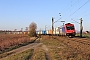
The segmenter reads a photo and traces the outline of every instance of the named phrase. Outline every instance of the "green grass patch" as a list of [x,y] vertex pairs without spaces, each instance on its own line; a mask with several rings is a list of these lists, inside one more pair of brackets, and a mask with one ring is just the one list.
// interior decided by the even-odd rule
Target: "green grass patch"
[[83,34],[82,36],[89,38],[90,38],[90,34]]
[[[82,37],[90,38],[90,34],[89,33],[87,34],[82,34]],[[80,34],[76,34],[76,36],[80,36]]]
[[30,59],[33,54],[34,50],[35,49],[30,49],[28,50],[23,52],[9,57],[3,60],[29,60],[29,57]]
[[32,58],[30,59],[33,60],[46,60],[45,53],[43,49],[37,48],[34,53]]
[[2,58],[12,54],[12,53],[13,52],[9,53],[0,54],[0,58]]

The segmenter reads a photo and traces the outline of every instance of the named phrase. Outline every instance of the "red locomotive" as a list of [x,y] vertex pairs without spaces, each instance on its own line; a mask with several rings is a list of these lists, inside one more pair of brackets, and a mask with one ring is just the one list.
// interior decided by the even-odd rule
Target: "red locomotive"
[[68,23],[63,26],[65,27],[62,27],[62,31],[65,35],[70,36],[75,36],[76,34],[76,33],[75,29],[74,24]]

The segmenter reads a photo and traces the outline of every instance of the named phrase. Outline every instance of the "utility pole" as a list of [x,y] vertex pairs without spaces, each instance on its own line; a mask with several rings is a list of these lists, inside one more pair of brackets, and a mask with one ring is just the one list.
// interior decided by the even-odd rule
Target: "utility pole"
[[60,27],[58,27],[59,35],[60,37]]
[[52,36],[53,36],[54,24],[54,18],[52,16]]
[[46,26],[45,24],[45,32],[46,30],[47,24]]
[[82,29],[83,31],[82,22],[83,21],[81,17],[80,20],[80,37],[82,37]]
[[27,26],[25,30],[28,31],[28,27]]
[[23,28],[21,28],[21,31],[23,31]]

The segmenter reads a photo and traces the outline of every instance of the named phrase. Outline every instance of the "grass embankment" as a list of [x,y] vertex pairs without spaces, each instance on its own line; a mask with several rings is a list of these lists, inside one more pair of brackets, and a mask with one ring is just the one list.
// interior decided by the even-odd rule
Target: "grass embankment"
[[63,55],[60,55],[60,49],[61,51],[64,47],[65,50],[66,46],[65,45],[61,43],[57,40],[54,38],[47,36],[49,37],[42,37],[42,40],[43,44],[44,44],[48,47],[50,55],[50,58],[53,60],[61,60],[61,56]]
[[[54,60],[86,60],[90,59],[90,57],[85,55],[81,55],[83,54],[79,52],[81,51],[77,51],[79,50],[72,48],[74,47],[68,46],[69,42],[66,41],[68,40],[67,37],[52,37],[54,38],[47,36],[43,36],[42,39],[43,44],[44,44],[48,47],[51,59]],[[66,42],[68,43],[63,43],[63,41]]]
[[3,60],[29,60],[33,54],[34,50],[35,49],[30,49],[28,50],[23,52],[9,57]]

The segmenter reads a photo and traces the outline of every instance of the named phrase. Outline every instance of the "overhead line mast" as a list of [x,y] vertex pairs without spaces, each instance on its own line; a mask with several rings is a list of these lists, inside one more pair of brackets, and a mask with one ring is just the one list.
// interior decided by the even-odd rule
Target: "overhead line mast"
[[54,18],[52,16],[52,34],[53,36],[54,26]]
[[82,22],[83,21],[81,17],[80,20],[80,37],[82,37],[82,29],[83,31]]

